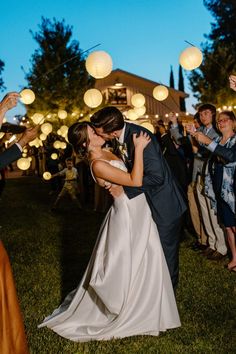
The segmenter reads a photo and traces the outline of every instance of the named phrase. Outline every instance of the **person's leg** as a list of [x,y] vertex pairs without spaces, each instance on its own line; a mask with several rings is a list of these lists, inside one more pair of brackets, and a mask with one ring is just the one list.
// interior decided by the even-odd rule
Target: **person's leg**
[[170,224],[162,226],[163,225],[158,225],[158,229],[163,250],[165,256],[171,279],[174,290],[176,290],[178,282],[179,272],[179,249],[180,233],[182,228],[183,218],[181,217],[174,222]]
[[229,269],[235,267],[236,267],[236,227],[226,227],[227,237],[228,238],[228,242],[230,249],[232,257],[231,261],[229,262],[228,267]]

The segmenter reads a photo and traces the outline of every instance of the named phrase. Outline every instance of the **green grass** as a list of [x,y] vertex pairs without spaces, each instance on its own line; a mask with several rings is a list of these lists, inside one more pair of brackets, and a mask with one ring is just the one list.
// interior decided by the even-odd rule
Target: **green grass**
[[182,323],[182,327],[162,333],[159,337],[139,336],[103,342],[75,343],[60,337],[46,328],[38,329],[37,325],[59,305],[61,301],[68,292],[77,286],[85,269],[93,247],[99,227],[104,215],[88,211],[77,211],[70,202],[62,204],[60,211],[54,215],[49,210],[53,199],[48,195],[49,186],[36,177],[29,177],[16,180],[8,180],[6,189],[0,202],[1,210],[1,236],[10,258],[14,274],[19,299],[25,322],[27,336],[31,354],[81,354],[150,353],[170,354],[181,353],[236,353],[236,274],[230,273],[224,268],[222,263],[216,263],[207,260],[201,255],[193,251],[188,247],[193,240],[190,236],[182,242],[180,253],[180,280],[177,296],[177,300]]

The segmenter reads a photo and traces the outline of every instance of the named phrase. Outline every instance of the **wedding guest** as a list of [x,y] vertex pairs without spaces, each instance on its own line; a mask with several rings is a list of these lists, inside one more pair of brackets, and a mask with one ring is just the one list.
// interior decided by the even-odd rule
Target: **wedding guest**
[[[206,173],[206,163],[209,157],[210,153],[202,142],[197,142],[197,149],[194,160],[194,168],[197,172],[196,181],[193,181],[193,185],[192,188],[195,188],[195,193],[192,193],[192,196],[196,197],[196,202],[199,206],[199,223],[203,222],[203,227],[205,228],[207,236],[207,240],[202,239],[200,240],[201,244],[209,246],[202,253],[209,259],[218,261],[224,258],[227,253],[227,249],[224,232],[219,224],[216,216],[204,191],[204,177]],[[200,119],[202,126],[197,130],[212,139],[219,137],[219,135],[215,127],[216,107],[211,104],[202,104],[198,110]],[[195,130],[192,126],[186,126],[190,133],[194,136]],[[195,215],[191,214],[193,223],[196,223]],[[192,214],[192,210],[190,207],[190,211]],[[201,228],[200,224],[198,228],[199,229]]]
[[228,265],[229,270],[236,272],[236,225],[235,210],[236,202],[235,198],[236,194],[236,184],[235,180],[236,176],[236,117],[232,111],[222,111],[219,115],[217,119],[218,130],[222,133],[222,137],[213,140],[206,136],[202,133],[198,132],[194,135],[195,139],[205,145],[212,153],[212,155],[208,163],[209,167],[209,172],[206,176],[205,185],[205,193],[211,201],[212,206],[216,210],[219,221],[226,229],[229,247],[230,247],[232,258]]

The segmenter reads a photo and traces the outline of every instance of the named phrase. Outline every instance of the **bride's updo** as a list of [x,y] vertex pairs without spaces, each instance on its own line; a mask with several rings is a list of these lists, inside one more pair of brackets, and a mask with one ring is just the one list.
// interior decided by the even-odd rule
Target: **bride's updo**
[[80,156],[79,157],[83,158],[87,158],[88,156],[88,147],[89,143],[88,134],[88,129],[87,131],[88,126],[92,127],[91,123],[87,122],[77,122],[70,126],[68,132],[68,140],[72,145],[76,154]]

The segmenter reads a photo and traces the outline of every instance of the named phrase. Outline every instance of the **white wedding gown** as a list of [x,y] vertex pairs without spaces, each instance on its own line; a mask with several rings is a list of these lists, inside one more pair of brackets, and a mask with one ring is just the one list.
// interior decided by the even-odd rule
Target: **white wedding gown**
[[[130,200],[124,194],[116,199],[109,210],[101,227],[95,247],[86,271],[77,289],[68,294],[64,301],[39,327],[47,326],[61,336],[74,341],[107,340],[113,338],[119,338],[136,335],[158,335],[162,331],[181,326],[174,294],[168,270],[160,242],[159,235],[144,194]],[[121,169],[126,170],[122,161],[113,160],[109,163]]]

